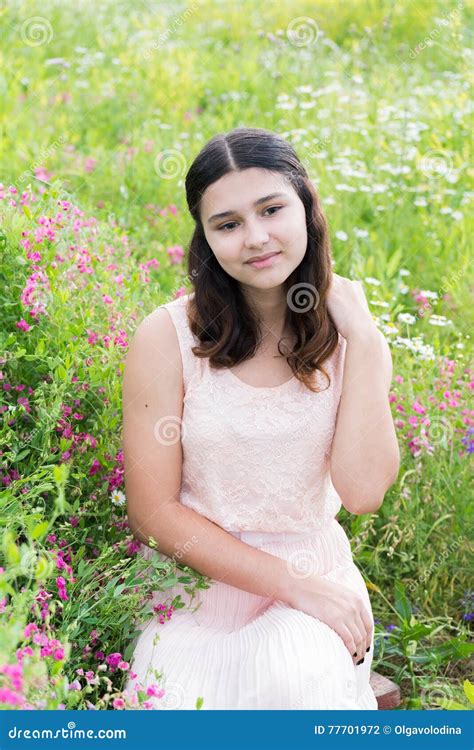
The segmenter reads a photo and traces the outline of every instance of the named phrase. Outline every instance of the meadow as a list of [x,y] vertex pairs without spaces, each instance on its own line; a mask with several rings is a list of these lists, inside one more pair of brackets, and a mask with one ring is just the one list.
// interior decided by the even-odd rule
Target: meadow
[[[132,696],[124,692],[137,624],[154,613],[163,622],[185,603],[167,598],[166,589],[181,580],[189,594],[208,585],[204,576],[182,565],[144,561],[127,524],[121,442],[121,380],[127,347],[139,322],[154,308],[192,289],[186,274],[186,252],[192,229],[184,195],[184,176],[194,156],[212,135],[243,125],[270,128],[294,144],[318,191],[329,223],[336,273],[362,281],[375,320],[390,344],[395,369],[390,398],[402,456],[400,474],[376,515],[339,514],[370,592],[377,630],[373,667],[402,686],[402,709],[473,708],[472,584],[472,454],[474,450],[472,315],[471,129],[472,3],[447,0],[324,0],[258,3],[253,1],[169,3],[127,2],[43,2],[7,2],[2,11],[2,155],[0,167],[1,326],[0,331],[1,454],[0,459],[0,709],[151,709],[151,696],[161,698],[163,708],[180,708],[176,696],[162,689],[162,676]],[[162,590],[162,603],[152,609],[151,594]]]

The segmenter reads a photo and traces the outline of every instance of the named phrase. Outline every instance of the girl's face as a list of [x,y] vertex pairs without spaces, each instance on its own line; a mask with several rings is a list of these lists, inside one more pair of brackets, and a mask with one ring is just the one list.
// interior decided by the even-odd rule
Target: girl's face
[[[205,190],[201,204],[201,218],[206,239],[221,267],[233,278],[245,285],[265,289],[280,286],[300,263],[305,255],[307,244],[306,218],[303,204],[291,184],[279,173],[275,173],[259,168],[251,168],[238,172],[229,172]],[[252,257],[276,253],[273,259],[259,267],[248,262]]]

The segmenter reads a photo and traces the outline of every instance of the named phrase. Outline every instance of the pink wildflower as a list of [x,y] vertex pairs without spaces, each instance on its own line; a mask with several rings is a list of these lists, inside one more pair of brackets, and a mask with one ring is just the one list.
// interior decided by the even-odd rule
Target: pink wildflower
[[151,684],[153,685],[148,686],[146,692],[147,696],[153,696],[159,698],[163,697],[165,693],[165,691],[157,686],[156,684]]
[[176,245],[168,248],[166,253],[169,255],[172,265],[177,264],[182,260],[184,256],[184,251],[181,245]]

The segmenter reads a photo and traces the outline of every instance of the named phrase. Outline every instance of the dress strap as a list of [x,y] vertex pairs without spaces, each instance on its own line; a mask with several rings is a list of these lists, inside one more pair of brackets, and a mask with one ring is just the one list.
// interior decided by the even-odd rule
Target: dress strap
[[170,315],[176,330],[182,360],[184,389],[186,391],[193,377],[202,377],[203,359],[195,356],[192,351],[192,347],[199,344],[199,340],[192,332],[189,326],[186,309],[188,300],[190,295],[184,295],[180,297],[162,305],[162,307],[166,308]]

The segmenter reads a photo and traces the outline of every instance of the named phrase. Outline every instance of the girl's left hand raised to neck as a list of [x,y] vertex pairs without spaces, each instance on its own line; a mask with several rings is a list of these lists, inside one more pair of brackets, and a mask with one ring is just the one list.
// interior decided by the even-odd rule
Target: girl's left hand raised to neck
[[332,280],[327,299],[327,305],[329,313],[336,327],[342,336],[346,339],[376,335],[377,328],[370,312],[366,297],[361,282],[352,280],[333,273]]

